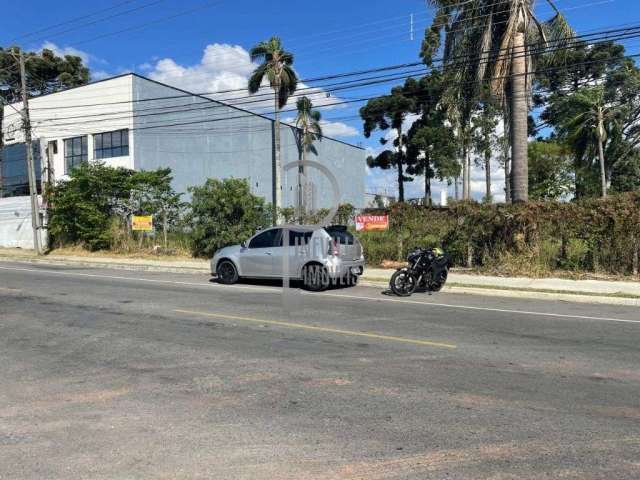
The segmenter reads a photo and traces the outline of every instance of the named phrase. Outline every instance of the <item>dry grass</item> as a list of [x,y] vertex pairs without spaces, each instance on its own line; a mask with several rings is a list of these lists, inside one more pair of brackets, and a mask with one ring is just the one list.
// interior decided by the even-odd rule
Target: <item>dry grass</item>
[[177,261],[194,260],[189,251],[176,249],[168,249],[167,251],[159,250],[157,252],[152,248],[144,248],[137,250],[124,250],[112,251],[114,250],[89,251],[80,246],[72,246],[68,247],[62,247],[53,249],[48,252],[48,255],[70,256],[92,258],[111,258],[134,259],[140,259],[173,260]]

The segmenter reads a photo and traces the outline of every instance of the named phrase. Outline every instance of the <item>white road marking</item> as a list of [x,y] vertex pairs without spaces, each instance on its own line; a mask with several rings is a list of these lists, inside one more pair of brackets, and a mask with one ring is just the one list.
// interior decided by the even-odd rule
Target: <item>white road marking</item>
[[569,318],[615,322],[640,324],[640,320],[633,320],[613,318],[552,313],[527,311],[523,310],[504,309],[461,305],[446,304],[442,303],[413,301],[404,299],[374,298],[351,295],[323,293],[322,295],[334,297],[338,297],[356,299],[360,300],[364,298],[375,301],[383,301],[399,303],[426,305],[448,308],[505,313],[536,316],[549,316],[563,318]]
[[[640,320],[634,320],[604,317],[576,315],[555,313],[485,307],[418,301],[405,299],[377,298],[358,295],[323,293],[315,293],[301,292],[305,295],[347,299],[351,300],[398,303],[456,309],[514,314],[521,315],[575,319],[635,324],[640,324]],[[85,277],[132,281],[161,284],[171,284],[185,286],[194,286],[204,288],[213,288],[257,291],[274,294],[282,294],[282,287],[262,287],[238,285],[229,286],[210,283],[206,284],[191,282],[140,278],[134,277],[59,271],[51,270],[0,266],[0,270],[22,271],[26,272]]]
[[78,276],[85,277],[109,279],[135,281],[162,284],[169,284],[189,286],[194,286],[208,288],[231,288],[240,290],[245,289],[256,291],[272,292],[273,288],[236,285],[228,286],[217,284],[205,284],[193,282],[182,282],[178,281],[140,278],[124,276],[120,276],[100,274],[92,274],[76,272],[68,272],[52,270],[9,267],[0,266],[0,270],[8,270],[29,272],[38,273],[44,273],[56,275]]

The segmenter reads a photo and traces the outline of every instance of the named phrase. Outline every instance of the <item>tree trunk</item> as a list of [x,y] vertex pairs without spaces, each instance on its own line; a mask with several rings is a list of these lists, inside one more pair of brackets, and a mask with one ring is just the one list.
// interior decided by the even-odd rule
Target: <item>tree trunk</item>
[[511,81],[511,134],[513,187],[512,196],[514,202],[528,202],[528,109],[527,94],[525,36],[523,32],[517,32],[514,38]]
[[462,186],[462,196],[463,200],[468,200],[469,196],[467,178],[469,174],[468,164],[467,159],[467,145],[463,145],[462,158],[463,171],[462,180],[463,185]]
[[604,132],[603,118],[603,114],[601,110],[599,110],[598,115],[598,152],[600,168],[602,198],[607,198],[607,182],[606,177],[605,162],[603,140],[602,132]]
[[491,152],[487,151],[485,154],[485,188],[486,192],[485,197],[486,203],[492,203],[491,180]]
[[459,177],[454,177],[454,194],[455,200],[459,200]]
[[466,189],[467,195],[465,199],[466,200],[470,200],[471,198],[471,153],[469,148],[467,152],[466,163],[466,173],[467,171],[466,180]]
[[302,163],[298,169],[298,176],[297,180],[298,186],[298,196],[297,200],[298,206],[298,218],[301,224],[305,211],[304,201],[303,182],[304,177],[306,180],[305,173],[305,168],[306,156],[307,150],[304,144],[304,138],[306,138],[306,132],[303,131],[302,135],[303,135],[302,141],[300,142],[301,148],[301,161]]
[[[492,203],[491,178],[491,150],[489,149],[485,151],[485,177],[486,203]],[[487,137],[489,136],[489,133],[486,133]]]
[[399,198],[399,202],[405,202],[404,189],[404,183],[403,160],[404,153],[403,150],[403,146],[402,129],[398,127],[398,151],[397,160],[398,184]]
[[[504,185],[505,199],[505,203],[509,204],[512,200],[511,191],[510,150],[505,138],[502,142],[502,152],[504,164],[504,175],[505,181]],[[503,128],[505,137],[508,130],[507,125],[507,121],[505,117],[503,117]]]
[[508,154],[505,157],[505,203],[509,204],[512,202],[511,185],[510,158]]
[[163,215],[163,239],[164,249],[166,250],[168,247],[168,216],[165,208],[162,213]]
[[432,205],[431,190],[431,180],[429,174],[429,168],[430,164],[429,155],[425,153],[425,182],[424,205],[427,206]]
[[273,222],[275,226],[278,222],[280,215],[278,210],[283,207],[282,200],[282,180],[281,149],[280,115],[279,96],[279,92],[280,88],[279,83],[276,83],[275,90],[275,112],[274,135],[274,142],[273,189]]

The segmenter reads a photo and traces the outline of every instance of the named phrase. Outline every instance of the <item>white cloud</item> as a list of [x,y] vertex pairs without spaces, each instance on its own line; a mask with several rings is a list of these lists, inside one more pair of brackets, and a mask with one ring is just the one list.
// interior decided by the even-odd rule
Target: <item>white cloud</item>
[[323,132],[323,134],[329,137],[354,137],[359,135],[360,133],[357,129],[351,126],[341,122],[322,121],[321,125]]
[[[189,66],[181,65],[171,58],[166,58],[157,60],[148,73],[152,79],[196,93],[223,92],[215,95],[210,93],[210,97],[251,110],[261,112],[268,112],[273,110],[272,90],[267,87],[266,81],[263,87],[254,98],[248,98],[247,87],[248,78],[257,66],[250,58],[249,52],[241,46],[215,43],[207,46],[199,63]],[[328,96],[324,90],[316,88],[310,88],[302,82],[298,85],[298,95],[304,93],[312,99],[316,107],[331,105],[341,101],[336,97]],[[295,108],[297,96],[291,98],[286,108],[290,109]],[[344,133],[349,133],[343,128]]]
[[62,57],[66,55],[76,56],[80,57],[85,65],[87,65],[90,63],[105,63],[104,61],[98,58],[93,55],[81,50],[77,49],[73,47],[61,47],[54,43],[49,41],[45,41],[41,46],[40,50],[47,49],[52,51],[56,55]]

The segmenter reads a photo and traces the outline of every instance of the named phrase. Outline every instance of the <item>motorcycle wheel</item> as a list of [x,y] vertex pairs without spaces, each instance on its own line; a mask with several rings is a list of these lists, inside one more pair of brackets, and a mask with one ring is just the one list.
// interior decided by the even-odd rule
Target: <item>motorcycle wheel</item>
[[431,271],[429,276],[430,276],[428,283],[428,287],[431,292],[440,292],[446,283],[448,276],[448,269],[444,268],[436,272]]
[[415,291],[417,287],[418,281],[415,275],[407,269],[402,269],[395,272],[391,278],[390,283],[390,288],[395,295],[403,297],[411,296]]

